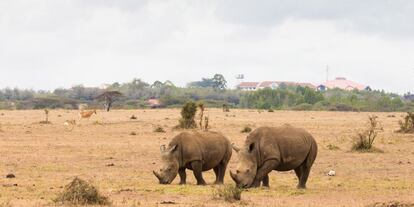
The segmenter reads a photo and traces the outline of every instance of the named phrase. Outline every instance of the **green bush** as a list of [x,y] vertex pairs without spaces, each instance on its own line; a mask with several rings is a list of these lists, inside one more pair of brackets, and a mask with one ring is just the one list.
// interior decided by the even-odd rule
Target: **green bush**
[[295,106],[291,109],[298,111],[305,111],[312,110],[313,106],[311,104],[305,103],[301,103],[303,104],[300,104],[296,106]]

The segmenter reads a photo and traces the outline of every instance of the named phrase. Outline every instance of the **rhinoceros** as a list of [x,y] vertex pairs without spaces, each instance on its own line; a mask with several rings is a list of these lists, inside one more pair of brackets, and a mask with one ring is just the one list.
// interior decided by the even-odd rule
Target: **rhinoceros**
[[178,172],[180,179],[180,184],[186,184],[186,169],[192,170],[197,181],[197,185],[205,185],[206,183],[202,176],[202,172],[214,169],[216,177],[215,184],[223,184],[226,168],[232,154],[232,147],[230,141],[220,133],[212,132],[194,132],[184,132],[174,137],[166,148],[164,144],[160,147],[161,153],[161,159],[162,165],[158,172],[153,170],[154,175],[158,178],[160,184],[171,184],[177,175]]
[[239,160],[236,172],[230,171],[230,175],[239,187],[258,187],[263,180],[263,186],[268,186],[268,175],[272,170],[281,171],[287,171],[294,170],[299,180],[297,188],[306,188],[306,183],[312,166],[316,158],[318,148],[315,139],[306,131],[302,129],[293,127],[289,125],[285,125],[280,127],[262,127],[255,130],[246,138],[244,145],[241,149],[234,145],[232,146],[238,154]]

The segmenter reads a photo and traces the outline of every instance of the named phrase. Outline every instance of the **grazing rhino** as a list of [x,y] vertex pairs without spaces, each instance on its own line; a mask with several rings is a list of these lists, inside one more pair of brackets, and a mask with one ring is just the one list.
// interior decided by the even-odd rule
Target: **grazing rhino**
[[180,184],[186,184],[186,175],[185,170],[188,169],[192,170],[197,181],[197,185],[205,185],[206,183],[202,176],[202,172],[214,169],[216,176],[215,184],[222,184],[224,179],[226,168],[232,154],[232,149],[230,141],[227,138],[220,134],[215,132],[183,132],[172,139],[167,148],[163,144],[161,147],[161,158],[162,166],[158,172],[153,171],[154,175],[158,178],[160,184],[169,184],[174,180],[178,173],[180,177]]
[[262,127],[255,130],[246,138],[243,149],[240,149],[233,145],[233,147],[238,154],[239,160],[237,170],[234,174],[231,170],[230,175],[239,187],[259,187],[262,180],[264,186],[268,186],[269,179],[268,175],[272,170],[281,171],[287,171],[294,170],[299,180],[298,188],[306,188],[306,183],[312,166],[317,155],[317,144],[314,138],[309,133],[304,130],[287,125],[280,127]]

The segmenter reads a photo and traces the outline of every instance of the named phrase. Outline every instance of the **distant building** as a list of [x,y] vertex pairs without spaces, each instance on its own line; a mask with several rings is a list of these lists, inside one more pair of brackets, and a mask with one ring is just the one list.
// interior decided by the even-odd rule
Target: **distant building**
[[252,91],[257,90],[260,83],[261,82],[243,82],[238,85],[237,84],[237,89],[242,90],[248,91]]
[[252,91],[260,89],[269,88],[274,89],[278,88],[282,86],[286,86],[288,87],[293,86],[297,86],[308,87],[313,89],[317,89],[316,88],[313,84],[309,83],[292,82],[284,81],[265,81],[261,82],[243,82],[238,85],[237,84],[237,89],[247,91]]
[[152,108],[162,108],[163,106],[160,101],[159,99],[152,98],[150,99],[149,99],[146,101],[148,105]]
[[346,78],[342,77],[338,77],[333,80],[330,80],[324,83],[317,86],[317,90],[322,91],[324,91],[328,89],[332,89],[337,88],[350,91],[353,90],[366,90],[370,91],[372,90],[371,87],[363,84],[357,83],[353,81],[347,80]]

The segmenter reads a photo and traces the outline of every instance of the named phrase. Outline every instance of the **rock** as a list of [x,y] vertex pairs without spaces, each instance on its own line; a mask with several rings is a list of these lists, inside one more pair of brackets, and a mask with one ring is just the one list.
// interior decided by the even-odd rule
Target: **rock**
[[327,175],[330,176],[336,176],[336,172],[334,170],[330,170]]
[[10,178],[15,178],[17,177],[13,174],[7,174],[6,177],[7,178],[12,179]]

